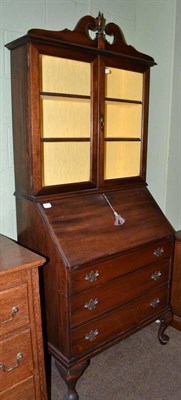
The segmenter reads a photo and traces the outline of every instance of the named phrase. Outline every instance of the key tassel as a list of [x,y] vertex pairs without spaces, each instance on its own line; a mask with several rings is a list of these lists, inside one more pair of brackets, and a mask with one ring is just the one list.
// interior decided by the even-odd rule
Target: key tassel
[[105,194],[103,194],[104,199],[105,199],[112,210],[114,214],[115,218],[115,220],[114,225],[119,226],[125,224],[126,220],[124,217],[117,213],[110,202]]

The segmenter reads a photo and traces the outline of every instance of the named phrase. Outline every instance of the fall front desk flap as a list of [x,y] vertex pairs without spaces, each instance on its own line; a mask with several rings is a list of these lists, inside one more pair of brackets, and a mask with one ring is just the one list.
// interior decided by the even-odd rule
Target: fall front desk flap
[[[94,194],[69,198],[47,202],[39,203],[39,206],[42,216],[46,223],[53,239],[62,254],[65,264],[69,267],[92,261],[104,257],[125,251],[148,242],[157,240],[173,234],[173,230],[153,198],[146,187],[125,190],[109,192],[102,194]],[[115,221],[117,216],[118,222]],[[119,217],[121,217],[121,224],[119,218]]]

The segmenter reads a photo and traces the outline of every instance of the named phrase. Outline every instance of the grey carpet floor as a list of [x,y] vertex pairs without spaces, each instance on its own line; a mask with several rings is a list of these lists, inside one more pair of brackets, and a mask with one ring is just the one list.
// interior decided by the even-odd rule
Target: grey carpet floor
[[[181,400],[181,333],[170,326],[166,332],[170,337],[168,344],[163,346],[159,342],[157,338],[158,324],[154,323],[97,356],[92,358],[89,366],[77,383],[77,390],[81,400]],[[66,386],[59,374],[52,359],[52,379],[51,400],[63,400],[63,397],[66,392]]]

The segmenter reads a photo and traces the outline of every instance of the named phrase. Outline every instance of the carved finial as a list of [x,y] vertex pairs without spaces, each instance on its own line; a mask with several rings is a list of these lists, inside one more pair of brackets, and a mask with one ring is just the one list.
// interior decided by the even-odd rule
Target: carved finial
[[96,35],[98,39],[99,45],[99,47],[104,47],[103,44],[102,38],[103,39],[105,39],[105,23],[106,21],[103,15],[103,13],[99,12],[98,17],[96,19],[96,27],[97,33]]
[[97,30],[99,34],[102,33],[104,34],[105,28],[105,21],[106,21],[103,15],[103,13],[99,12],[97,19],[96,17]]

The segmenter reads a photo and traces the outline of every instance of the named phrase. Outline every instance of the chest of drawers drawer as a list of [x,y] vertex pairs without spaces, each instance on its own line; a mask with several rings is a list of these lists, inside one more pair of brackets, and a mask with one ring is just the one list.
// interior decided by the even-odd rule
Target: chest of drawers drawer
[[34,381],[33,377],[29,377],[21,382],[22,383],[17,384],[6,390],[1,393],[0,394],[0,400],[16,400],[14,399],[23,400],[31,400],[35,398]]
[[23,284],[23,285],[0,291],[0,336],[14,330],[26,325],[29,323],[28,299],[27,288],[27,284]]
[[82,323],[107,311],[141,295],[147,291],[169,280],[169,259],[163,259],[163,260],[141,269],[127,274],[104,284],[100,287],[96,287],[76,295],[71,298],[71,321],[72,327]]
[[141,322],[145,321],[149,318],[155,318],[167,305],[169,300],[168,297],[168,285],[165,284],[150,291],[145,295],[104,315],[85,324],[78,328],[73,329],[71,334],[72,340],[72,357],[82,353],[90,351],[106,342],[111,338],[113,340],[117,337],[122,335],[131,328],[134,329]]
[[12,335],[5,339],[0,342],[0,387],[2,391],[6,389],[17,382],[31,375],[32,374],[33,366],[32,354],[31,341],[30,330],[28,329],[21,332],[16,335]]
[[173,246],[173,242],[170,240],[163,240],[143,248],[141,247],[131,251],[130,252],[116,257],[113,257],[109,260],[102,262],[96,263],[86,268],[79,268],[71,273],[70,280],[70,289],[73,295],[75,294],[91,288],[92,286],[105,284],[105,282],[109,282],[113,279],[130,272],[163,259],[164,258],[169,258],[172,253]]

